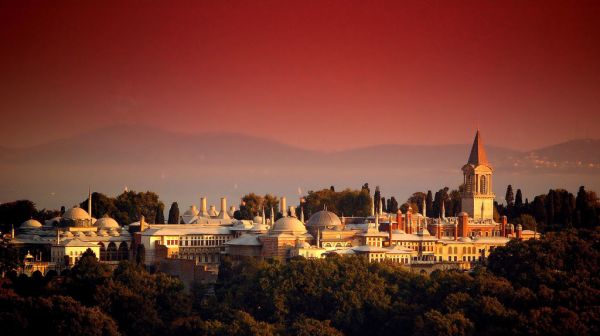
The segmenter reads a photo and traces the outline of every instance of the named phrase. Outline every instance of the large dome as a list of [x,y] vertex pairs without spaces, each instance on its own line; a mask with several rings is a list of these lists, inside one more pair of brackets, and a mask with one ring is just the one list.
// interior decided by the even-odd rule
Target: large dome
[[98,219],[95,223],[96,226],[101,229],[118,228],[120,227],[118,223],[113,219],[109,217],[105,217]]
[[317,212],[310,217],[307,223],[307,226],[312,227],[329,227],[342,226],[341,221],[339,217],[334,213],[324,210]]
[[295,217],[283,217],[276,221],[272,229],[272,231],[280,233],[303,234],[307,232],[306,228],[302,222]]
[[42,224],[38,221],[34,219],[29,219],[21,224],[19,228],[22,229],[36,229],[42,227]]
[[64,213],[63,218],[76,221],[77,220],[89,220],[89,215],[86,211],[79,207],[74,207],[69,209]]

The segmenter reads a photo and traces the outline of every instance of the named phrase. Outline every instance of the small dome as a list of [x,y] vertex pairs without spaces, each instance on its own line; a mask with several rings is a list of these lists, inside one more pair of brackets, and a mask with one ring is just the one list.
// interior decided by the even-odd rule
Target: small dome
[[258,215],[253,218],[253,223],[262,223],[263,218],[260,216]]
[[191,205],[190,208],[183,213],[183,216],[192,216],[190,217],[196,216],[200,213],[199,212],[195,205]]
[[516,230],[522,230],[522,225],[520,224],[518,224],[516,228]]
[[468,213],[463,211],[462,213],[461,211],[458,215],[458,217],[460,217],[467,216],[468,218]]
[[95,224],[99,229],[119,228],[120,227],[118,223],[113,219],[109,217],[104,217],[99,219],[98,219]]
[[276,221],[272,229],[272,231],[280,233],[303,234],[307,232],[306,228],[302,222],[295,217],[283,217]]
[[77,220],[89,220],[89,215],[86,211],[79,207],[74,207],[69,209],[64,213],[63,218],[76,221]]
[[36,229],[42,227],[42,224],[38,221],[34,219],[29,219],[21,224],[19,228],[22,229]]
[[339,217],[335,213],[324,210],[317,212],[310,217],[306,225],[310,227],[327,227],[342,226],[341,221]]
[[457,241],[466,242],[472,242],[472,239],[468,237],[461,237],[457,239],[459,240]]

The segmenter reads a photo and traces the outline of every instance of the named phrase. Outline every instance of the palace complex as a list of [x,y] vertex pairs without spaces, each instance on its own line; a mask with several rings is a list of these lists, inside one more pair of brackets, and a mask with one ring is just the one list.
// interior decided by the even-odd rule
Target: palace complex
[[421,212],[409,208],[406,212],[386,213],[372,206],[370,216],[358,218],[340,216],[324,209],[313,214],[305,221],[303,212],[287,206],[285,197],[281,198],[280,209],[284,210],[277,221],[274,212],[267,215],[263,210],[251,220],[233,220],[234,207],[227,208],[227,200],[222,197],[219,211],[214,205],[207,208],[207,198],[201,199],[199,208],[192,206],[180,216],[180,222],[172,224],[148,224],[143,217],[137,222],[123,225],[108,217],[96,219],[91,217],[91,196],[88,200],[88,211],[76,207],[69,209],[61,216],[42,223],[32,219],[21,224],[11,235],[8,243],[27,252],[24,272],[62,270],[71,267],[85,250],[91,249],[103,263],[115,265],[122,260],[134,260],[190,280],[210,280],[216,273],[222,257],[227,255],[234,261],[248,258],[285,260],[293,257],[322,258],[328,255],[361,255],[372,261],[388,260],[414,270],[452,269],[467,269],[486,258],[494,248],[505,245],[510,239],[533,239],[536,233],[508,223],[506,217],[494,220],[493,168],[488,160],[479,131],[477,131],[468,160],[462,168],[464,187],[461,194],[461,212],[452,217],[445,217],[443,208],[438,218],[427,217],[425,205]]

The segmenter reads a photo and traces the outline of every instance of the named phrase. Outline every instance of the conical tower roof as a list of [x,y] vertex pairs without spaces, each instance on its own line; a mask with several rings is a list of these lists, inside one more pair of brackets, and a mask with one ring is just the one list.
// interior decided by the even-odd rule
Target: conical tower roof
[[468,161],[468,164],[476,165],[489,165],[489,164],[479,130],[477,130]]

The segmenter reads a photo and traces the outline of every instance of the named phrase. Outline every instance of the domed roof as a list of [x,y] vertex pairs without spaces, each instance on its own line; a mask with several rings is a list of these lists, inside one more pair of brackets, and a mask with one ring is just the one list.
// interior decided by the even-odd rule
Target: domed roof
[[63,218],[71,220],[89,220],[89,215],[86,211],[79,207],[74,207],[69,209],[64,213]]
[[260,216],[258,215],[254,217],[253,220],[254,223],[262,223],[263,218]]
[[460,212],[458,215],[458,217],[467,216],[468,218],[468,213],[463,211],[464,212]]
[[276,221],[272,229],[272,231],[280,233],[303,234],[307,232],[306,228],[302,222],[295,217],[283,217]]
[[42,224],[38,221],[34,219],[29,219],[21,224],[19,228],[22,229],[33,229],[42,227]]
[[466,242],[472,242],[472,239],[468,237],[461,237],[457,239],[459,240],[457,241]]
[[195,205],[191,205],[190,208],[183,213],[183,216],[192,216],[190,217],[196,216],[200,213],[199,212]]
[[312,227],[321,227],[342,226],[341,221],[339,217],[334,213],[324,210],[315,213],[310,217],[306,225]]
[[109,217],[105,217],[98,219],[95,224],[97,227],[101,229],[118,228],[120,227],[118,223],[113,219]]

